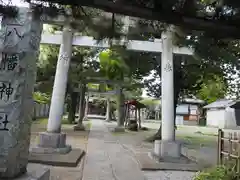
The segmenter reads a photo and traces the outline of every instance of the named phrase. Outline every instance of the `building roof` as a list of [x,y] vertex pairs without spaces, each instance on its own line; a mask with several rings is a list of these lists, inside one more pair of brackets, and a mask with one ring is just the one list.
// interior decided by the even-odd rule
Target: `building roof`
[[191,98],[184,98],[181,103],[195,104],[203,104],[206,102],[204,101],[199,99]]
[[216,108],[223,108],[230,107],[237,103],[238,101],[223,99],[219,100],[218,100],[203,107],[203,108],[207,109]]
[[142,108],[146,108],[146,106],[142,103],[136,100],[128,100],[130,101],[125,101],[125,104],[132,105],[136,107],[137,108],[141,109]]

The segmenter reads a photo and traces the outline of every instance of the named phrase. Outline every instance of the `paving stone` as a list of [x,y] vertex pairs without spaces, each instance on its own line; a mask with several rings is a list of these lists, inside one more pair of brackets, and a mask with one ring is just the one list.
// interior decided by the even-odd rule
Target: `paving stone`
[[[136,161],[137,161],[139,165],[139,169],[141,169],[142,168],[145,180],[193,180],[196,173],[197,172],[190,172],[193,171],[197,171],[199,168],[195,163],[190,165],[183,165],[186,166],[181,168],[178,166],[182,166],[181,162],[176,163],[166,163],[162,164],[154,162],[149,156],[149,151],[150,153],[153,149],[153,145],[149,143],[147,143],[142,140],[146,138],[147,137],[140,137],[144,134],[138,132],[136,135],[131,133],[133,132],[127,132],[129,133],[113,136],[115,142],[118,142],[125,151],[126,152]],[[107,126],[110,131],[114,128],[115,124],[106,123]],[[144,165],[139,161],[145,162],[144,167],[141,166]],[[144,170],[146,166],[146,169],[151,169],[151,171]],[[171,166],[175,166],[172,168],[175,170],[171,170]],[[141,159],[140,161],[139,157],[140,155]],[[125,168],[132,169],[128,167],[127,167]],[[164,165],[165,167],[162,166]],[[186,170],[184,171],[181,170]]]
[[[87,152],[85,164],[83,172],[83,180],[140,180],[144,180],[146,179],[140,169],[136,160],[118,143],[105,125],[103,121],[99,120],[92,120],[92,124],[91,129],[89,136]],[[98,133],[101,132],[101,135]]]
[[23,175],[13,180],[49,180],[50,174],[50,170],[47,168],[41,165],[35,165],[29,164],[31,165],[28,165],[27,169],[27,173],[26,173]]

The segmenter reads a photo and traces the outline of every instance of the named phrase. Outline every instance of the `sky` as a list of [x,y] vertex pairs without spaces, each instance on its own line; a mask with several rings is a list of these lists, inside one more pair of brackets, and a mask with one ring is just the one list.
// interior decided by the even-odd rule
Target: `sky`
[[30,4],[26,3],[22,0],[12,0],[12,4],[18,6],[24,7],[28,7],[29,5]]
[[[154,71],[151,71],[149,76],[144,77],[143,80],[143,81],[148,79],[152,79],[153,77]],[[147,92],[145,88],[141,89],[143,90],[142,97],[146,98],[150,96],[147,95]],[[160,83],[160,78],[156,78],[154,82],[154,85],[156,83]]]

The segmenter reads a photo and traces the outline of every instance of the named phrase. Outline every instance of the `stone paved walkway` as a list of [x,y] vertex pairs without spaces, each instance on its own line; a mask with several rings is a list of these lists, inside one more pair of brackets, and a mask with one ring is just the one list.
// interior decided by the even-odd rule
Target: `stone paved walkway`
[[137,161],[130,155],[128,151],[123,148],[120,144],[118,144],[112,134],[110,133],[102,120],[92,120],[92,124],[91,129],[89,136],[87,152],[85,164],[83,172],[83,180],[146,180],[138,165]]
[[134,156],[134,153],[124,146],[109,130],[102,120],[92,120],[91,130],[89,135],[87,151],[83,173],[83,180],[192,180],[195,173],[191,172],[168,171],[164,171],[146,172],[141,171],[138,163]]

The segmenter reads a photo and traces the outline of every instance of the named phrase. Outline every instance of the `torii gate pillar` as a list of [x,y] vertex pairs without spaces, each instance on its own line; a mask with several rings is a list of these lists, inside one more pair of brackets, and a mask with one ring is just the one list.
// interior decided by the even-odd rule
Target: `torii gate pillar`
[[52,153],[56,152],[61,153],[67,153],[71,150],[71,146],[66,145],[66,134],[61,133],[61,125],[64,107],[64,105],[67,83],[68,77],[68,73],[72,52],[73,30],[68,26],[63,27],[62,42],[60,49],[59,56],[57,64],[55,77],[51,102],[50,111],[47,128],[47,132],[40,133],[39,138],[39,142],[38,147],[32,149],[33,152],[39,152],[43,151],[45,153]]
[[179,143],[175,142],[175,126],[174,119],[175,121],[174,112],[174,78],[173,55],[173,43],[172,39],[173,35],[173,28],[171,28],[167,31],[162,33],[162,60],[161,64],[162,72],[161,78],[162,97],[161,101],[162,107],[162,135],[162,141],[156,140],[155,143],[154,151],[155,155],[162,157],[173,157],[177,158],[180,157],[181,151],[181,147]]

